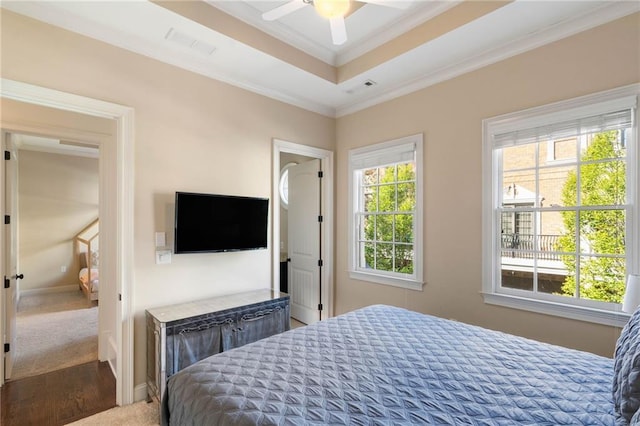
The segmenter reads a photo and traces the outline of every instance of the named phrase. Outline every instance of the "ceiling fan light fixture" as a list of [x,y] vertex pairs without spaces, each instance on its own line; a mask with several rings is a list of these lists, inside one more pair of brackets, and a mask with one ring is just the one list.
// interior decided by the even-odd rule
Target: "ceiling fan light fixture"
[[350,0],[313,0],[313,4],[316,11],[319,15],[325,18],[330,19],[340,17],[344,17],[348,12],[350,8]]

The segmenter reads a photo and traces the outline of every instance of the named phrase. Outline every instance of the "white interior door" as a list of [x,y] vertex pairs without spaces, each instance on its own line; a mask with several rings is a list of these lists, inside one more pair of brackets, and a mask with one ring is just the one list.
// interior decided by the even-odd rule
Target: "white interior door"
[[321,211],[321,191],[319,173],[321,164],[319,159],[315,159],[290,168],[288,180],[288,198],[289,202],[288,213],[288,220],[289,276],[288,280],[292,317],[306,324],[310,324],[319,320],[320,288],[320,226],[319,216]]
[[[11,133],[5,133],[5,144],[4,148],[5,154],[5,210],[4,214],[9,216],[10,223],[5,228],[6,232],[5,263],[5,288],[8,281],[9,288],[4,289],[5,293],[3,299],[5,304],[4,309],[5,314],[4,323],[4,344],[9,344],[9,351],[4,353],[5,368],[5,379],[10,379],[16,351],[16,315],[18,299],[18,277],[17,238],[17,152],[14,146]],[[6,161],[8,155],[10,159]]]

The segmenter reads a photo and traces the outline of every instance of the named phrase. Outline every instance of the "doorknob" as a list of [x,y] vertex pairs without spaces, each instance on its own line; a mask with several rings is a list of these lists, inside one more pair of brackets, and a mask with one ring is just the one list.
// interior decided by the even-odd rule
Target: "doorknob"
[[22,279],[24,278],[24,274],[18,274],[20,275],[16,275],[13,277],[11,277],[17,279],[15,280]]

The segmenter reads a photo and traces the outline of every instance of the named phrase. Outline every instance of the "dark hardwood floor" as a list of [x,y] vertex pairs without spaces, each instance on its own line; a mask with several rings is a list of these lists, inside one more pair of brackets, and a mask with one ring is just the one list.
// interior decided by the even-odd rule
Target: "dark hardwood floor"
[[1,405],[0,423],[4,426],[27,426],[31,425],[46,426],[54,426],[63,425],[87,417],[115,406],[116,383],[107,362],[92,361],[92,362],[40,375],[7,382],[2,386],[0,395]]

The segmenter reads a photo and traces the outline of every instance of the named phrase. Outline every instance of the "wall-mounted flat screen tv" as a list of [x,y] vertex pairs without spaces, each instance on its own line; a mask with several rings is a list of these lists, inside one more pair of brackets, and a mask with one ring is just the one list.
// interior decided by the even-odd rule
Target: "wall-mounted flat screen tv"
[[268,215],[269,199],[262,198],[181,192],[176,192],[175,203],[175,221],[174,250],[175,254],[186,253],[219,252],[263,249],[267,248]]

